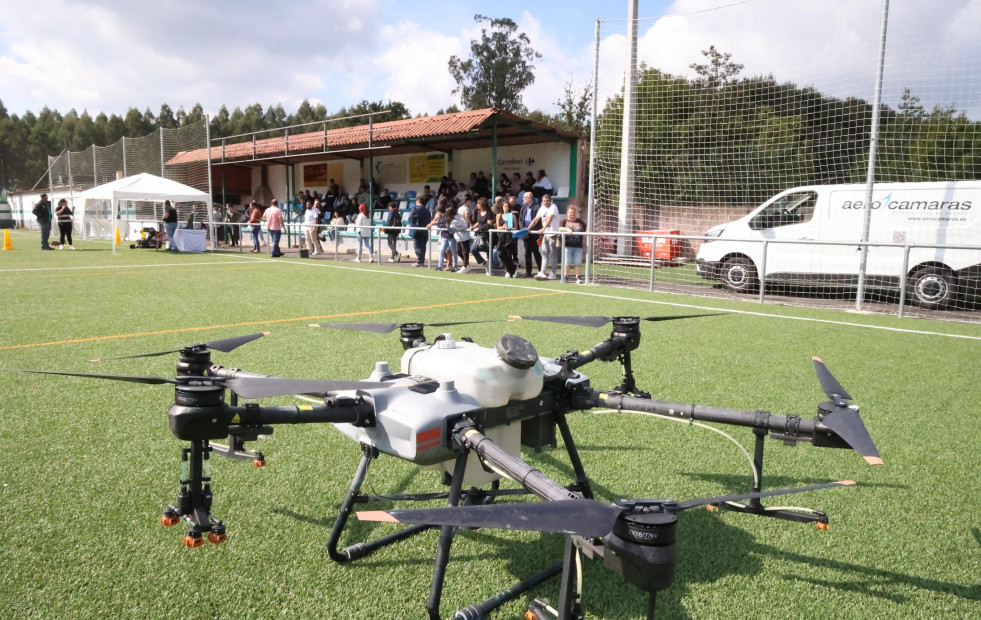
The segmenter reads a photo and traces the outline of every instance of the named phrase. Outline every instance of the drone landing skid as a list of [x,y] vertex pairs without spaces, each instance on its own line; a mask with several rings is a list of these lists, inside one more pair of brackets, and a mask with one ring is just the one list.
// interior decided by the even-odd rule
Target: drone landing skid
[[[349,490],[341,506],[326,547],[329,558],[339,563],[348,563],[364,557],[382,548],[439,526],[429,525],[415,525],[374,540],[338,549],[338,544],[354,504],[367,504],[374,501],[421,501],[446,498],[448,506],[470,505],[488,503],[500,496],[523,495],[529,492],[524,490],[498,490],[496,486],[489,491],[475,488],[463,492],[463,481],[469,450],[465,449],[457,458],[448,493],[415,494],[381,497],[367,496],[360,492],[371,462],[380,455],[376,448],[362,444],[362,457]],[[514,585],[510,588],[482,602],[464,607],[453,615],[459,618],[480,618],[545,581],[562,573],[564,562],[557,562],[544,570]],[[442,526],[440,534],[427,608],[430,619],[440,619],[439,608],[449,554],[456,527]],[[592,493],[564,414],[556,414],[555,420],[563,437],[577,480],[569,488],[591,498]]]
[[[828,530],[830,526],[827,514],[821,511],[810,509],[797,510],[787,509],[770,509],[763,505],[758,497],[743,503],[728,502],[717,504],[710,504],[705,507],[711,511],[723,510],[802,523],[814,523],[819,530]],[[761,492],[762,482],[764,443],[768,430],[755,428],[754,466],[756,470],[758,482],[754,482],[752,492]]]

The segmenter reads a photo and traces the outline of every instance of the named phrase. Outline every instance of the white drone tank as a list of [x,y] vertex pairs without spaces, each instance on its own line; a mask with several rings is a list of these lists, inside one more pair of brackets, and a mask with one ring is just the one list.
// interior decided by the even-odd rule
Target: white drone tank
[[474,398],[484,407],[491,408],[505,405],[511,400],[525,400],[539,395],[543,386],[543,368],[533,347],[526,341],[515,336],[504,335],[494,349],[463,341],[455,341],[450,334],[444,334],[444,339],[435,343],[406,351],[401,360],[401,369],[403,373],[428,377],[441,382],[454,380],[457,390]]
[[[458,391],[475,399],[483,408],[502,407],[512,400],[525,400],[539,396],[543,387],[543,367],[533,346],[528,342],[516,336],[504,335],[493,349],[468,342],[454,340],[450,334],[444,334],[443,338],[434,344],[407,350],[401,359],[401,371],[406,374],[428,377],[441,383],[452,381]],[[485,435],[513,455],[520,455],[521,423],[515,423],[484,430]],[[464,477],[464,485],[482,487],[498,479],[500,475],[485,470],[475,454],[471,452]],[[447,461],[437,466],[452,475],[454,461]]]

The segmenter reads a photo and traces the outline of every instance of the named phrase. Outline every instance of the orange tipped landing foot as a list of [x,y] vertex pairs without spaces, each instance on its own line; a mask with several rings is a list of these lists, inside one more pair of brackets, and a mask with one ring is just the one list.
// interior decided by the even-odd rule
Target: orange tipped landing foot
[[219,545],[227,540],[227,534],[218,534],[211,532],[208,536],[208,541],[215,545]]
[[204,545],[204,540],[200,536],[196,536],[196,537],[188,535],[183,539],[183,543],[186,547],[190,548],[194,548]]
[[720,508],[716,505],[708,504],[707,506],[706,504],[706,509],[710,512],[719,512]]
[[823,522],[816,522],[816,525],[817,529],[824,531],[829,531],[830,527],[829,523]]
[[162,515],[159,520],[164,526],[168,527],[176,525],[180,520],[179,516],[174,516]]
[[266,465],[266,461],[263,459],[255,459],[252,464],[256,467],[263,467]]

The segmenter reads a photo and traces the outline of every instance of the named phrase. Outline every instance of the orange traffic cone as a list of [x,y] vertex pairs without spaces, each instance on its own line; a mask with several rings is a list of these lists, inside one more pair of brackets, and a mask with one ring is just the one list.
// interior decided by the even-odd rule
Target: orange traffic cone
[[115,244],[120,245],[118,244],[122,244],[120,234],[119,227],[115,227]]
[[4,229],[4,235],[3,250],[13,250],[9,229]]

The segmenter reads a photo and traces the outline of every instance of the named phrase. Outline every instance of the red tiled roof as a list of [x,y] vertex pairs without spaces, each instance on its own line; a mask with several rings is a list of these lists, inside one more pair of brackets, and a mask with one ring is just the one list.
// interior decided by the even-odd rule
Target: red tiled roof
[[[558,137],[573,138],[573,135],[558,131],[546,125],[491,108],[427,117],[422,117],[377,123],[372,125],[372,145],[439,137],[465,136],[476,130],[495,115],[511,123],[519,123],[536,132],[545,133],[554,132]],[[325,132],[321,131],[290,135],[286,144],[283,136],[221,146],[211,147],[211,162],[263,159],[288,153],[292,155],[368,147],[369,125],[329,129],[326,133],[327,144],[325,149]],[[180,152],[168,162],[167,166],[207,161],[207,150],[201,149]],[[499,128],[500,133],[509,133],[513,126]]]

